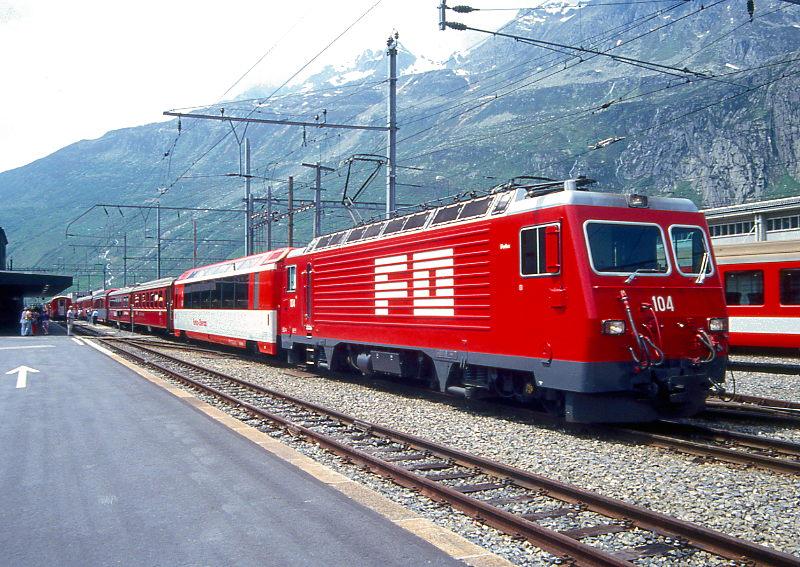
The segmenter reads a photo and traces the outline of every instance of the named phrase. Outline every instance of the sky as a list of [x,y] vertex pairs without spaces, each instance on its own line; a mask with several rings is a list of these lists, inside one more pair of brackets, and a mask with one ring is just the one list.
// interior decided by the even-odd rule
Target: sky
[[[20,167],[81,139],[96,139],[111,130],[164,120],[164,110],[215,103],[263,54],[270,53],[223,99],[229,99],[256,84],[282,84],[378,0],[226,0],[222,2],[191,0],[0,0],[0,172]],[[366,49],[381,49],[394,29],[400,34],[400,43],[415,54],[439,62],[485,38],[466,32],[438,30],[438,0],[383,0],[307,70],[306,75],[325,66],[350,61]],[[485,28],[497,28],[516,15],[513,10],[497,9],[452,19]],[[529,7],[540,2],[504,0],[501,8]],[[459,0],[475,7],[501,7],[495,0],[476,0],[472,3]]]

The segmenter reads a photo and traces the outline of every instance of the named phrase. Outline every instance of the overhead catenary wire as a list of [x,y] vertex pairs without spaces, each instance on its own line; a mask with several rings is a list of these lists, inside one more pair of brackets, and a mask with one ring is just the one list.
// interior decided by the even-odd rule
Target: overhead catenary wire
[[[377,0],[361,14],[341,32],[329,42],[309,60],[279,86],[267,97],[260,99],[259,104],[264,104],[294,79],[315,61],[381,3],[384,0]],[[215,142],[204,152],[189,165],[181,174],[165,187],[158,190],[161,195],[165,194],[177,184],[185,174],[193,168],[216,148],[220,144],[229,137],[232,131],[227,131],[224,135]],[[248,115],[248,117],[255,113],[255,108]]]

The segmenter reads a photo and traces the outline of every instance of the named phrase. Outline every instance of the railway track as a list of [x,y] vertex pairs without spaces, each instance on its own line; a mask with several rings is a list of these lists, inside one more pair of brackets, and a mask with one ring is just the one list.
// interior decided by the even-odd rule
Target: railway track
[[737,371],[763,373],[791,375],[800,375],[800,364],[795,364],[771,362],[737,361],[729,361],[727,367],[728,369]]
[[800,474],[800,444],[787,441],[704,426],[667,421],[662,421],[633,428],[612,428],[612,432],[625,438],[642,443],[726,462],[756,467],[783,473]]
[[[768,437],[744,434],[722,429],[665,421],[653,424],[630,427],[615,427],[597,428],[611,437],[676,451],[718,461],[754,467],[782,473],[800,474],[800,444]],[[147,338],[114,338],[114,340],[137,346],[161,348],[226,356],[242,357],[241,353],[230,354],[217,350],[206,349],[165,340]],[[755,414],[759,418],[776,418],[771,410],[779,401],[749,396],[735,396],[735,405],[728,403],[724,405],[723,415],[730,418],[730,414],[750,419],[753,410],[740,411],[742,404],[757,404],[768,409],[766,413]],[[89,328],[91,332],[101,336],[95,329]],[[777,419],[783,420],[787,417],[781,414]],[[790,407],[797,404],[782,402]]]
[[[405,487],[416,489],[434,500],[442,501],[506,533],[525,538],[538,547],[578,565],[619,566],[644,558],[657,557],[678,562],[689,555],[704,554],[753,565],[800,565],[800,560],[796,557],[567,484],[361,420],[170,356],[143,345],[106,338],[103,343],[119,353],[189,386],[244,410],[270,426],[310,440]],[[615,551],[588,543],[613,534],[630,534],[640,541],[633,544],[619,544]],[[574,527],[556,530],[545,526],[552,519],[570,520]]]
[[737,394],[724,399],[712,400],[707,400],[705,410],[697,417],[704,417],[714,419],[726,419],[745,420],[768,421],[789,424],[793,426],[800,426],[800,404],[790,401],[741,395]]

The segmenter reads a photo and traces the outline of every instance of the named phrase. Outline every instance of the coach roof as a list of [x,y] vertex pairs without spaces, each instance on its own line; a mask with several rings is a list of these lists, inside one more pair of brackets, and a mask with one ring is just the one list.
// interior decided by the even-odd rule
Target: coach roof
[[275,269],[275,263],[284,258],[291,248],[282,248],[275,250],[201,267],[188,270],[179,276],[174,282],[181,284],[221,278]]

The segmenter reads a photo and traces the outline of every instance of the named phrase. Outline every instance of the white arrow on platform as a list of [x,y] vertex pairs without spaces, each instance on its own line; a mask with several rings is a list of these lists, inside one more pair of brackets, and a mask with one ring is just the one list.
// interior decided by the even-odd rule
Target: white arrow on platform
[[27,376],[28,372],[35,373],[39,373],[39,371],[33,368],[28,367],[23,365],[16,368],[5,373],[8,375],[13,374],[18,374],[17,379],[16,388],[25,388],[27,384]]

